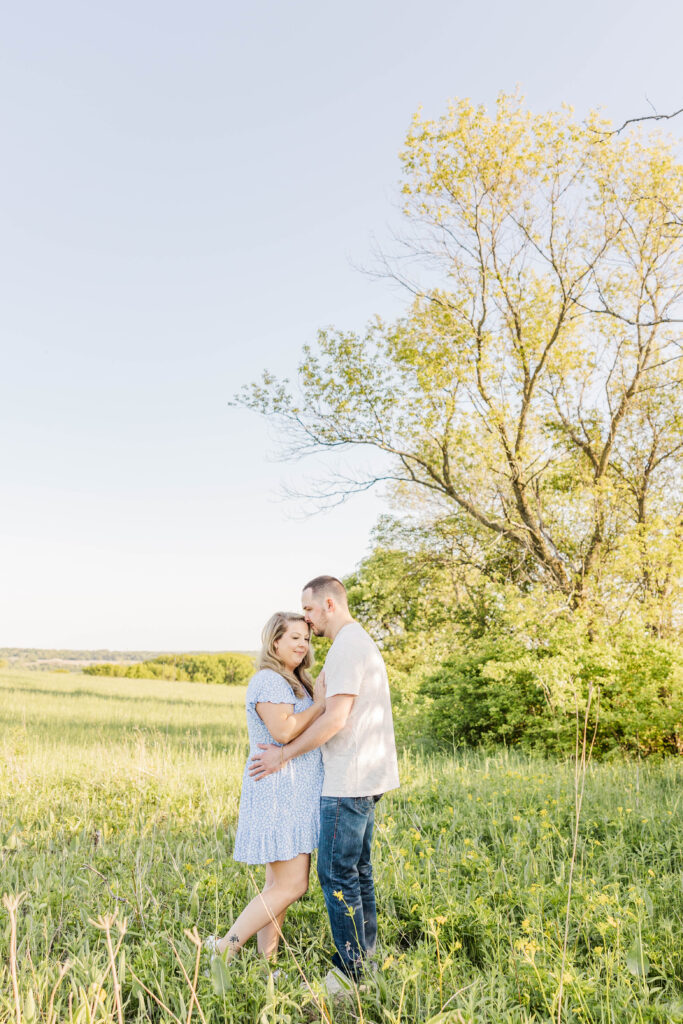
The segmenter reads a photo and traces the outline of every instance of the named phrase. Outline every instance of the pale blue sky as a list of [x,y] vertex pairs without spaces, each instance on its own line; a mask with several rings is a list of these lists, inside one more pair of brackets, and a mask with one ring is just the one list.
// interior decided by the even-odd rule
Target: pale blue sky
[[572,103],[580,114],[595,105],[617,120],[648,111],[646,96],[661,112],[683,106],[679,51],[683,16],[667,2],[518,3],[386,2],[229,4],[214,2],[28,3],[5,9],[0,27],[0,129],[3,141],[0,248],[2,377],[0,476],[0,645],[180,649],[255,648],[262,623],[276,607],[297,607],[301,582],[317,572],[347,573],[367,551],[371,527],[383,508],[381,494],[363,496],[326,515],[303,519],[278,494],[279,485],[310,469],[273,462],[274,437],[258,419],[226,405],[232,393],[267,367],[286,374],[320,325],[359,328],[375,312],[390,318],[405,304],[402,295],[352,268],[370,261],[373,234],[381,241],[396,220],[398,152],[416,106],[437,117],[453,95],[487,103],[519,84],[532,108]]

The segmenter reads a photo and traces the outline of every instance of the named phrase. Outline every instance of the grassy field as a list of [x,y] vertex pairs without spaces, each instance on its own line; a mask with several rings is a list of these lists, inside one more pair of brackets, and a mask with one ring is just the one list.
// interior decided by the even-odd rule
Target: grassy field
[[[20,1021],[79,1022],[200,1020],[263,1024],[358,1020],[383,1024],[557,1021],[574,804],[572,767],[503,754],[493,759],[477,753],[430,756],[407,748],[401,752],[402,789],[379,804],[375,856],[380,922],[379,969],[356,999],[336,1005],[325,1000],[319,986],[331,947],[324,906],[315,874],[308,895],[291,911],[284,929],[289,946],[279,956],[287,977],[276,987],[252,948],[222,976],[197,978],[198,1005],[191,1000],[196,950],[187,928],[204,935],[228,924],[261,882],[230,859],[246,748],[242,688],[8,671],[0,672],[0,892],[24,898],[16,913],[0,906],[0,1021],[18,1021],[11,966],[16,965]],[[678,762],[591,765],[587,777],[564,970],[562,1021],[611,1023],[683,1021],[683,769]],[[11,949],[11,917],[16,919],[16,957]]]

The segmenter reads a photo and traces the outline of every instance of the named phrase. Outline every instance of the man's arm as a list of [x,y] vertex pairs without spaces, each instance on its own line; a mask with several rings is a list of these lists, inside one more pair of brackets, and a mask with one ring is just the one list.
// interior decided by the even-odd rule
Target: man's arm
[[302,754],[319,747],[339,732],[345,725],[355,699],[354,695],[338,694],[327,699],[325,712],[311,725],[291,742],[281,747],[270,744],[258,744],[263,753],[251,757],[249,773],[252,778],[258,780],[280,770],[286,762]]

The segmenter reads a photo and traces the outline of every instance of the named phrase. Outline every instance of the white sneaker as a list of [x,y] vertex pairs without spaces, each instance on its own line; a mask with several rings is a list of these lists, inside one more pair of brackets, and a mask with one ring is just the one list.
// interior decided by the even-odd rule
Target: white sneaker
[[216,947],[219,940],[218,936],[212,934],[207,936],[202,942],[202,951],[208,956],[210,961],[212,961],[217,957],[221,955]]

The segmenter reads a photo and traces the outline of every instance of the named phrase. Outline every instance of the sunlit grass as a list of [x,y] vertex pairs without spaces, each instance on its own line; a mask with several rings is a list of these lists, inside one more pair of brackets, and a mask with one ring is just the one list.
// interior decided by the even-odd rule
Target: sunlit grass
[[[19,988],[23,1021],[46,1020],[49,998],[63,962],[71,964],[55,997],[57,1020],[117,1020],[105,937],[92,922],[115,911],[128,922],[118,959],[125,1021],[171,1020],[132,978],[135,974],[181,1020],[187,1020],[190,993],[169,940],[191,974],[195,949],[183,931],[196,925],[201,935],[226,925],[253,892],[254,878],[231,857],[246,746],[242,688],[7,671],[0,674],[0,890],[28,894],[17,914]],[[211,978],[200,974],[197,992],[206,1020],[245,1021],[296,1022],[318,1020],[503,1022],[549,1020],[556,1016],[573,808],[572,768],[504,753],[493,758],[474,752],[431,756],[405,749],[401,753],[402,789],[380,802],[374,855],[380,914],[379,970],[356,1000],[335,1007],[318,994],[331,946],[324,906],[314,871],[309,895],[290,912],[284,931],[289,944],[279,959],[288,976],[281,986],[269,989],[265,967],[250,949],[230,970],[227,990],[218,995]],[[657,763],[607,763],[589,768],[572,908],[563,1018],[567,1021],[683,1021],[683,833],[681,809],[683,770],[678,761]],[[16,1020],[9,968],[9,918],[4,910],[0,939],[0,1020]],[[312,984],[318,1003],[303,992],[295,958]]]

